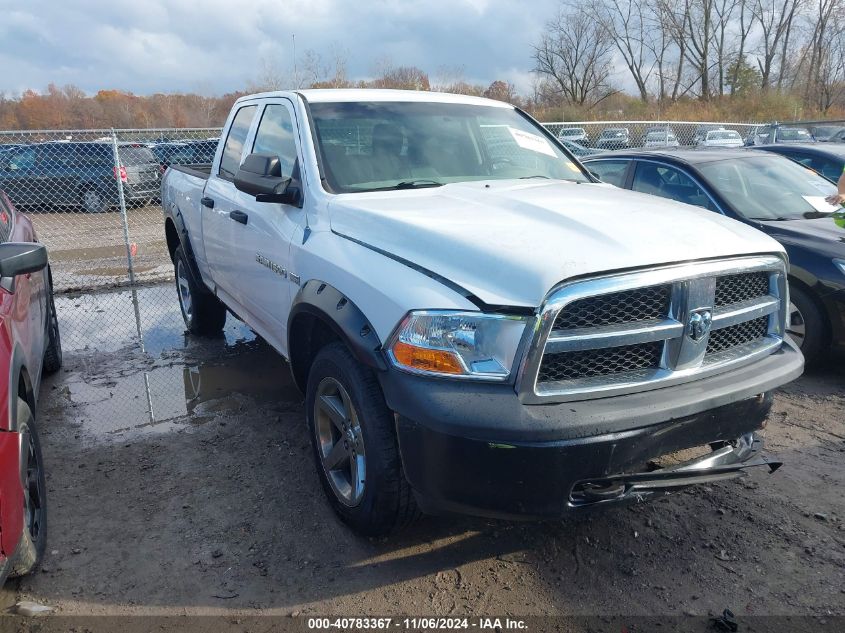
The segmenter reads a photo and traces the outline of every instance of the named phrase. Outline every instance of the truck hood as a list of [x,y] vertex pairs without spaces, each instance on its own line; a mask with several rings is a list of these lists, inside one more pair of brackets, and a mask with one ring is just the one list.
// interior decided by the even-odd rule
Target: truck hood
[[434,273],[469,291],[487,305],[538,307],[551,288],[565,279],[610,271],[709,258],[783,251],[779,244],[756,229],[702,209],[643,194],[622,190],[605,184],[513,180],[458,183],[427,189],[337,195],[328,205],[332,231]]

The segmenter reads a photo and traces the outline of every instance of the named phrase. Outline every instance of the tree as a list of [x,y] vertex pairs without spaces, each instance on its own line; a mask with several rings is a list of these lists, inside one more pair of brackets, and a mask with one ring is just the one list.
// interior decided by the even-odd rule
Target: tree
[[761,89],[765,92],[772,86],[772,76],[778,56],[780,55],[781,67],[777,84],[782,85],[787,62],[786,57],[795,18],[803,4],[805,0],[754,0],[752,7],[753,14],[760,26],[761,33],[760,52],[758,63],[761,74]]
[[727,75],[729,79],[728,85],[731,95],[744,96],[755,91],[759,87],[761,78],[758,67],[749,63],[745,56],[736,56],[727,68]]
[[640,98],[643,102],[648,102],[648,84],[656,63],[652,51],[654,47],[646,44],[653,36],[650,26],[653,6],[646,0],[592,0],[586,7],[586,11],[605,31],[624,61],[638,90]]
[[500,80],[496,80],[484,91],[483,96],[490,99],[493,99],[509,103],[513,103],[516,98],[516,90],[514,84]]
[[592,107],[617,92],[610,86],[612,39],[607,30],[599,24],[583,9],[561,9],[556,17],[546,24],[545,31],[534,50],[535,71],[547,80],[547,88],[564,99],[567,103]]

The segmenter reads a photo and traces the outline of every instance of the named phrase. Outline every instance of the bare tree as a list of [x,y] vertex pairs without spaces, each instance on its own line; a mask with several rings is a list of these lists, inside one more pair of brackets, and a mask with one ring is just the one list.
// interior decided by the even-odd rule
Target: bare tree
[[[697,85],[699,89],[699,95],[702,100],[708,100],[711,96],[711,88],[710,79],[712,47],[716,22],[715,4],[716,0],[661,0],[662,10],[666,18],[666,23],[676,44],[680,48],[682,57],[689,63],[691,73],[690,80],[685,92],[691,90]],[[678,78],[680,83],[680,72]]]
[[648,102],[648,84],[655,65],[655,59],[647,42],[651,39],[650,18],[651,6],[647,0],[591,0],[585,9],[605,30],[624,61],[638,90],[640,99],[644,102]]
[[795,19],[803,5],[805,0],[754,0],[752,13],[760,25],[761,34],[760,51],[758,62],[761,74],[761,89],[766,92],[772,85],[773,74],[778,56],[780,55],[781,67],[777,82],[781,86],[784,74],[784,67],[787,63],[786,56]]
[[546,24],[545,32],[534,49],[535,72],[548,79],[555,93],[571,104],[593,107],[616,92],[610,85],[611,66],[611,54],[614,44],[607,30],[595,21],[587,12],[577,9],[561,9],[556,17]]

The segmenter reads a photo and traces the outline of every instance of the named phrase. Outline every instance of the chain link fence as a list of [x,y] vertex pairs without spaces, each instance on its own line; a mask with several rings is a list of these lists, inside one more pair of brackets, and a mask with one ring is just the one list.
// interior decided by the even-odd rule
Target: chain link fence
[[[69,386],[71,400],[95,405],[100,414],[126,416],[139,411],[154,423],[164,415],[185,414],[185,401],[196,388],[186,367],[185,380],[162,368],[162,353],[184,338],[165,235],[159,197],[162,176],[170,165],[212,162],[221,130],[211,129],[167,129],[0,131],[0,187],[34,223],[40,241],[48,247],[66,358],[81,369],[82,380]],[[547,122],[548,129],[579,155],[624,148],[652,147],[739,146],[806,134],[825,134],[831,140],[845,140],[845,124],[822,122],[813,125],[659,121]],[[124,381],[117,387],[102,369],[109,353],[132,359],[138,370],[137,380]],[[165,407],[155,405],[155,401],[171,402]]]

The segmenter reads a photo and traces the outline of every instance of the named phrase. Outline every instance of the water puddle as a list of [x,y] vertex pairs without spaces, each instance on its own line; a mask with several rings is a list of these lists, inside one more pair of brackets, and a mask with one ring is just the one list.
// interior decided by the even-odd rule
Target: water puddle
[[241,322],[229,316],[223,335],[209,339],[186,335],[173,288],[169,285],[96,294],[57,297],[56,301],[65,352],[65,368],[52,382],[62,411],[71,413],[87,432],[99,439],[122,440],[130,436],[167,433],[258,407],[278,410],[299,404],[301,397],[293,384],[287,364],[278,354]]

